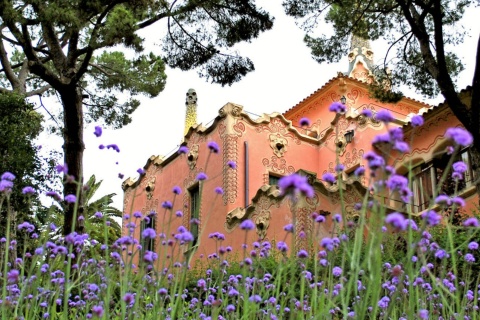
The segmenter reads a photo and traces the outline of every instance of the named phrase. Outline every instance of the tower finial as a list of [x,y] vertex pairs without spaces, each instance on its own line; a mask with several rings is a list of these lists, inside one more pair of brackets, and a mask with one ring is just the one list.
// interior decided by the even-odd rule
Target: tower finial
[[373,51],[369,40],[356,35],[352,35],[350,49],[348,56],[349,63],[348,76],[352,77],[365,82],[370,83],[374,81],[373,71],[374,67],[373,60]]
[[190,127],[195,126],[197,123],[197,100],[198,98],[195,89],[189,89],[186,94],[186,103],[185,101],[186,109],[185,124],[184,133],[184,137],[188,132],[190,128]]

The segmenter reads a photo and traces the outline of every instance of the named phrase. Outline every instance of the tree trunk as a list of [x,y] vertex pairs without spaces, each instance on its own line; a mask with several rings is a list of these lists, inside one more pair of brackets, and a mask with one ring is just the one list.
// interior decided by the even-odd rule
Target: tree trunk
[[[77,194],[77,190],[82,187],[83,177],[83,155],[85,147],[83,139],[83,126],[82,93],[80,89],[75,86],[67,86],[59,91],[64,111],[64,129],[63,133],[64,143],[63,147],[64,155],[64,161],[68,169],[68,176],[73,176],[75,182],[71,182],[65,173],[64,178],[64,196]],[[83,224],[75,223],[75,230],[72,229],[74,223],[74,219],[80,215],[82,211],[82,192],[79,192],[79,197],[77,198],[78,208],[76,215],[74,211],[74,205],[65,203],[64,220],[64,236],[72,232],[72,231],[83,232]]]

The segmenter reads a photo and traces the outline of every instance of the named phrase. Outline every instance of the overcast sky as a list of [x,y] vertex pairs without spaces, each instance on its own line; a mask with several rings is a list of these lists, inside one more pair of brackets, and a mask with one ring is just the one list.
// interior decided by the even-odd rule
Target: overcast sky
[[[120,130],[104,130],[104,134],[99,139],[93,135],[94,125],[87,126],[85,130],[85,140],[86,146],[84,162],[85,180],[94,173],[98,179],[104,180],[102,187],[98,192],[98,196],[116,192],[114,205],[121,209],[123,201],[122,180],[118,178],[118,173],[123,173],[126,177],[138,177],[136,170],[145,165],[148,158],[153,155],[168,155],[178,147],[183,135],[185,111],[185,95],[189,88],[194,88],[198,96],[198,122],[206,124],[218,115],[218,110],[229,101],[243,106],[245,110],[257,114],[277,112],[284,112],[315,91],[340,71],[344,72],[349,68],[346,57],[336,64],[317,64],[310,56],[309,50],[302,41],[304,34],[295,24],[294,20],[283,13],[280,1],[263,0],[258,2],[262,6],[276,18],[273,29],[262,34],[250,44],[243,44],[238,47],[242,55],[250,57],[255,65],[255,71],[249,74],[239,82],[227,88],[208,83],[198,77],[195,71],[185,72],[177,70],[167,69],[167,83],[165,89],[158,97],[151,99],[143,98],[141,105],[133,115],[133,122]],[[480,24],[474,22],[480,14],[480,10],[476,8],[467,14],[465,25],[472,27],[471,35],[459,49],[458,53],[467,66],[459,79],[458,86],[462,88],[471,83],[473,72],[477,38],[480,32]],[[61,148],[62,142],[58,137],[40,141],[46,149]],[[382,61],[386,47],[379,42],[373,44],[376,63]],[[98,144],[116,143],[120,149],[120,153],[110,150],[98,150]],[[425,101],[421,96],[408,92],[409,96]],[[156,34],[149,29],[149,34]]]

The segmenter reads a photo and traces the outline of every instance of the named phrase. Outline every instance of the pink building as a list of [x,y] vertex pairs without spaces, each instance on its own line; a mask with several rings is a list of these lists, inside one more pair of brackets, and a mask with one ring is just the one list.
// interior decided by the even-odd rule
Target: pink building
[[[356,218],[355,204],[361,202],[366,194],[371,194],[368,187],[368,167],[366,176],[357,178],[354,173],[356,169],[366,165],[365,154],[374,149],[396,168],[398,173],[407,175],[409,167],[413,173],[413,199],[407,204],[396,194],[375,197],[390,210],[419,215],[430,206],[431,198],[446,164],[446,148],[450,143],[444,136],[447,128],[461,125],[445,103],[434,107],[406,97],[396,104],[381,103],[370,97],[367,86],[373,79],[370,64],[373,58],[365,42],[354,42],[349,56],[350,69],[347,75],[339,74],[302,101],[283,113],[272,112],[255,119],[244,111],[242,106],[230,103],[222,107],[213,123],[208,128],[198,125],[189,128],[182,146],[189,148],[187,153],[175,153],[166,158],[152,156],[145,165],[145,173],[137,180],[127,179],[124,183],[124,212],[130,214],[131,218],[123,223],[125,236],[133,230],[133,235],[143,245],[143,249],[158,252],[159,256],[182,260],[191,255],[194,260],[204,259],[213,254],[222,255],[221,247],[232,247],[235,253],[242,252],[242,244],[259,240],[269,240],[273,245],[279,241],[292,241],[284,229],[296,216],[295,249],[308,249],[310,241],[332,233],[332,214],[342,213],[341,197],[344,201],[343,219],[351,220]],[[411,151],[405,153],[395,152],[385,143],[380,142],[372,146],[373,137],[388,131],[386,125],[375,117],[380,110],[388,110],[395,118],[387,127],[403,127],[407,144],[411,144]],[[281,195],[277,185],[279,178],[296,172],[307,177],[316,192],[313,198],[300,197],[297,202]],[[460,187],[459,195],[466,199],[468,204],[462,212],[468,213],[478,201],[472,184],[473,176],[469,169]],[[170,246],[161,243],[172,238],[181,225],[195,236],[193,243],[180,245],[178,241]],[[141,232],[148,227],[153,227],[157,234],[164,233],[166,238],[158,237],[153,241],[141,241]],[[329,111],[331,103],[343,101],[347,109],[342,115]],[[417,114],[423,114],[426,123],[420,127],[411,127],[410,118]],[[248,232],[240,229],[241,222],[247,219],[254,221],[255,229]],[[322,224],[315,223],[311,216],[313,212],[326,216],[326,222]],[[326,172],[335,175],[337,182],[332,184],[321,179]],[[221,243],[208,237],[217,231],[226,237]],[[468,148],[461,151],[458,157],[469,163]],[[214,153],[208,146],[211,141],[219,145],[219,153]],[[335,167],[337,163],[342,163],[345,169],[337,174]],[[183,191],[177,195],[171,190],[177,185]],[[441,192],[452,194],[445,182]],[[308,118],[311,123],[301,126],[301,118]],[[201,172],[207,175],[207,180],[196,179]],[[467,89],[461,92],[466,98],[471,92]],[[222,188],[223,194],[216,193],[216,188]]]

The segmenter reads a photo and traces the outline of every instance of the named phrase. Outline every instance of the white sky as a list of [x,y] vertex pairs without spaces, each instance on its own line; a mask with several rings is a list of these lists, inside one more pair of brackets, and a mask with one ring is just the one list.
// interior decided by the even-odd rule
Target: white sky
[[[242,55],[250,57],[254,63],[256,70],[231,87],[224,87],[206,82],[198,77],[195,71],[185,72],[177,70],[167,69],[167,83],[164,91],[154,99],[143,98],[141,105],[133,115],[133,122],[120,130],[105,129],[101,139],[93,136],[94,124],[85,127],[85,140],[86,146],[84,162],[85,180],[94,173],[98,180],[103,180],[102,188],[98,192],[98,196],[116,192],[114,205],[121,210],[123,203],[123,192],[121,188],[121,182],[128,177],[137,177],[136,169],[144,166],[151,155],[167,155],[177,149],[183,135],[185,111],[185,94],[189,88],[195,88],[198,98],[198,122],[205,124],[217,116],[219,109],[228,102],[234,102],[243,106],[244,110],[258,114],[285,111],[312,93],[330,79],[336,76],[338,71],[345,71],[349,68],[346,57],[337,64],[317,64],[310,56],[309,50],[303,43],[304,32],[295,25],[294,19],[285,16],[280,1],[261,0],[257,2],[275,17],[274,29],[262,34],[250,44],[243,44],[238,47]],[[470,38],[466,38],[458,53],[466,65],[466,70],[462,73],[458,83],[459,88],[463,88],[472,82],[477,38],[480,32],[480,24],[474,22],[480,15],[480,8],[475,8],[467,13],[464,25],[473,29]],[[62,142],[58,137],[42,138],[40,142],[47,149],[61,148]],[[376,41],[373,45],[375,61],[380,62],[387,48]],[[97,149],[100,143],[106,145],[112,143],[118,144],[121,152]],[[423,98],[411,92],[403,92],[408,96],[425,101]],[[119,171],[126,176],[123,180],[117,178]]]

